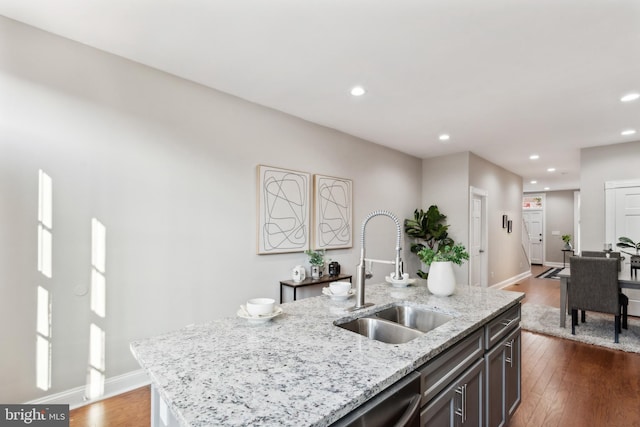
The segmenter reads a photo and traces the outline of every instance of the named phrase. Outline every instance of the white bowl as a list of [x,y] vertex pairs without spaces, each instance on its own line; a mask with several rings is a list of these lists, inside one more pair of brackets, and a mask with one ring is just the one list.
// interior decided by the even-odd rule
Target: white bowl
[[339,295],[333,294],[329,287],[325,287],[322,289],[322,293],[327,296],[332,300],[337,301],[342,301],[347,299],[351,297],[355,294],[355,290],[351,289],[347,293]]
[[334,295],[344,295],[348,293],[351,288],[351,283],[346,281],[339,281],[335,282],[331,282],[329,286],[331,291]]
[[270,298],[255,298],[247,301],[246,304],[246,309],[248,313],[252,316],[268,315],[274,313],[275,300]]

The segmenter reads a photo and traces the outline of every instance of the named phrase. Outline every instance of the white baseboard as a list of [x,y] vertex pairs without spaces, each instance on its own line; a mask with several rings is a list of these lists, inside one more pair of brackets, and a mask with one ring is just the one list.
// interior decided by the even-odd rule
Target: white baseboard
[[490,286],[490,288],[497,289],[501,289],[508,286],[512,285],[518,282],[519,281],[531,276],[531,271],[527,271],[518,275],[503,281]]
[[86,387],[82,386],[50,395],[31,401],[25,403],[29,404],[69,404],[71,409],[86,405],[101,400],[150,384],[149,378],[143,370],[139,369],[134,371],[110,378],[106,379],[104,385],[104,394],[96,399],[90,400],[85,397],[86,391]]

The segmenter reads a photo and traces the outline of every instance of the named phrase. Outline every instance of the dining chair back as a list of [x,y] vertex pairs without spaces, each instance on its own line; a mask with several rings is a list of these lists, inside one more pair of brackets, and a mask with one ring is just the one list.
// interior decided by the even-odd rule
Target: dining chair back
[[574,336],[578,318],[578,310],[592,311],[614,315],[615,321],[614,330],[615,328],[614,339],[617,344],[620,327],[620,306],[618,280],[618,260],[614,258],[592,257],[583,257],[571,256],[570,261],[570,267],[571,275],[568,290],[568,298],[572,316],[572,332]]
[[618,270],[620,273],[622,266],[622,260],[621,253],[619,252],[615,252],[593,251],[582,251],[580,256],[587,257],[596,257],[611,258],[615,258],[619,261],[618,264]]
[[[580,256],[587,257],[614,258],[618,260],[618,272],[622,271],[622,262],[624,258],[622,257],[620,252],[589,251],[582,251]],[[619,293],[619,301],[621,308],[621,313],[622,317],[621,320],[623,329],[628,329],[628,311],[629,299],[627,295],[621,291]],[[585,322],[585,314],[582,310],[582,322]]]

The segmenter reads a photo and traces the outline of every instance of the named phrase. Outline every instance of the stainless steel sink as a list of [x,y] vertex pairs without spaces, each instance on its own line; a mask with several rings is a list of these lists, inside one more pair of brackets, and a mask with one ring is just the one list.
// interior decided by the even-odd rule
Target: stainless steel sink
[[454,317],[440,312],[404,305],[395,305],[371,314],[342,323],[336,322],[336,325],[374,340],[392,344],[400,344],[408,342],[436,328],[453,319]]
[[396,305],[374,313],[375,317],[384,319],[424,332],[428,332],[436,328],[453,319],[453,316],[442,313],[410,306],[402,305]]
[[424,334],[417,330],[409,328],[387,320],[369,317],[362,317],[340,324],[336,325],[340,327],[367,337],[371,339],[391,344],[400,344],[405,343]]

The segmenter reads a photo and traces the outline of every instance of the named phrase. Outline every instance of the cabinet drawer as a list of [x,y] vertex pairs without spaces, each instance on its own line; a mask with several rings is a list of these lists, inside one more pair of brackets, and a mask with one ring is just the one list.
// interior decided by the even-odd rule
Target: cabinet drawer
[[483,328],[481,328],[419,369],[418,370],[422,376],[421,384],[422,400],[421,404],[424,405],[432,399],[478,359],[482,357],[484,352],[483,341]]
[[486,325],[485,330],[485,348],[489,349],[510,332],[517,327],[521,319],[520,304],[518,304],[496,318]]

